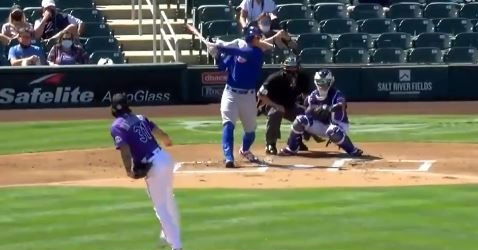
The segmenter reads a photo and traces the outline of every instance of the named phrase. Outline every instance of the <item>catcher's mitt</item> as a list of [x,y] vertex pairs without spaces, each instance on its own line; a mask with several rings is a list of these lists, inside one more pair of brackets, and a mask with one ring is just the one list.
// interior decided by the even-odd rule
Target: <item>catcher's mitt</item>
[[315,119],[323,123],[327,124],[330,122],[331,118],[331,110],[329,106],[324,104],[324,105],[319,106],[314,108],[309,107],[307,113],[313,116],[314,118]]
[[134,163],[131,170],[131,175],[130,177],[134,179],[138,179],[146,177],[149,171],[152,166],[152,163]]

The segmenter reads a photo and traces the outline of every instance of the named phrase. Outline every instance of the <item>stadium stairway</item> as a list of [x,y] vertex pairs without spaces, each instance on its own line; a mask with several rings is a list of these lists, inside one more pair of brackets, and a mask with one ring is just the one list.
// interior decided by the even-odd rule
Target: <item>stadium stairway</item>
[[[153,38],[152,31],[153,23],[151,11],[146,1],[143,1],[143,36],[138,36],[138,19],[131,20],[131,0],[95,0],[98,9],[107,17],[108,23],[115,33],[115,36],[123,46],[124,53],[129,63],[149,63],[153,62]],[[185,30],[184,23],[184,13],[185,5],[181,4],[177,20],[173,20],[176,15],[176,4],[172,4],[169,10],[165,0],[158,0],[159,6],[158,16],[160,11],[164,11],[169,20],[178,40],[178,46],[181,51],[179,61],[191,64],[200,64],[199,51],[195,50],[190,53],[191,43],[191,35]],[[174,52],[169,50],[165,41],[164,46],[164,62],[174,62]],[[157,23],[158,38],[157,47],[157,62],[160,62],[159,40],[160,38],[159,34],[160,28],[158,18]],[[173,42],[172,36],[169,35],[165,38]],[[193,23],[189,18],[188,23]],[[135,10],[137,17],[138,10]],[[203,62],[206,57],[203,55]]]

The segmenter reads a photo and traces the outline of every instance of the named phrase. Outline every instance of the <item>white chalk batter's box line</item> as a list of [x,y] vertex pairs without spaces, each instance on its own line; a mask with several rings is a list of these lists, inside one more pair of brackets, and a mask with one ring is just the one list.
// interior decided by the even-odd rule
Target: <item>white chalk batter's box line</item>
[[[344,158],[346,159],[335,160],[330,167],[324,168],[328,171],[333,172],[340,171],[344,166],[348,162],[364,162],[365,164],[369,162],[377,162],[400,163],[419,163],[417,169],[400,169],[396,168],[392,169],[369,169],[369,171],[384,172],[428,172],[436,161],[437,160],[374,160],[368,161],[358,160],[350,158]],[[178,174],[222,174],[245,173],[262,173],[266,172],[269,168],[266,164],[257,168],[248,169],[220,170],[179,170],[185,164],[193,164],[199,162],[178,162],[175,167],[174,172]],[[295,165],[290,165],[288,169],[302,169],[302,170],[310,168],[311,169],[315,168],[318,166],[301,164],[297,164]]]

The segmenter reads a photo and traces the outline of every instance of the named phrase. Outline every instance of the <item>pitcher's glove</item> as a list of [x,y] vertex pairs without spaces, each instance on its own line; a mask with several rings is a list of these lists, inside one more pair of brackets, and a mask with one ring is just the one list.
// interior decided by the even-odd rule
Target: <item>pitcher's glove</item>
[[148,173],[152,166],[152,163],[134,163],[131,169],[130,175],[129,176],[134,179],[138,179],[146,177]]

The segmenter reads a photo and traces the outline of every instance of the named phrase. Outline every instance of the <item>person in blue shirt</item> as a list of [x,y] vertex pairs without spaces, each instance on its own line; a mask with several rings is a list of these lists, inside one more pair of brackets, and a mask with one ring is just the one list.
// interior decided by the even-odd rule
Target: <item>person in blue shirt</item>
[[251,26],[245,30],[245,40],[247,45],[240,48],[236,48],[219,45],[214,45],[217,50],[219,58],[217,58],[219,70],[220,69],[228,72],[228,77],[221,101],[221,112],[223,127],[222,143],[225,159],[225,164],[227,168],[235,168],[233,149],[235,123],[239,118],[244,128],[243,142],[239,154],[251,162],[256,163],[260,162],[258,159],[250,150],[255,138],[257,110],[256,105],[256,87],[262,76],[262,67],[264,63],[264,53],[261,44],[261,32],[258,27]]
[[24,29],[20,29],[18,32],[18,38],[19,44],[14,46],[10,48],[8,58],[12,66],[18,66],[39,65],[46,65],[45,53],[41,48],[32,44],[32,34],[30,30]]

